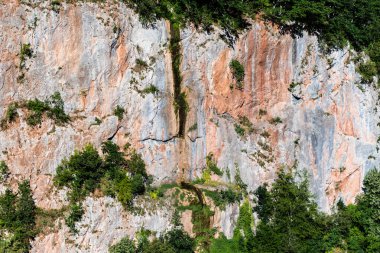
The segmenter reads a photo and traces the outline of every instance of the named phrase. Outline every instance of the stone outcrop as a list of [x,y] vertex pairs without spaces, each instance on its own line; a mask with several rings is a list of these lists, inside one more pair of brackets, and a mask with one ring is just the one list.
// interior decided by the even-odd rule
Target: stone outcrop
[[[73,120],[67,126],[56,126],[49,118],[44,118],[42,125],[34,128],[27,125],[24,119],[26,111],[18,108],[19,118],[0,133],[0,160],[6,160],[12,176],[7,183],[13,187],[22,179],[29,179],[37,205],[45,209],[60,208],[66,203],[64,191],[58,191],[53,187],[52,178],[60,161],[90,142],[99,148],[103,141],[111,139],[121,146],[129,142],[143,157],[156,185],[166,182],[192,180],[201,175],[206,155],[213,153],[219,167],[225,171],[224,176],[216,179],[222,182],[232,182],[238,172],[250,191],[265,182],[272,182],[281,166],[295,167],[307,173],[319,207],[327,213],[340,197],[349,204],[360,191],[362,179],[368,170],[378,165],[379,158],[377,138],[379,133],[377,108],[378,94],[375,88],[361,82],[352,59],[356,53],[346,49],[323,54],[316,38],[305,34],[302,39],[280,34],[276,27],[256,21],[250,29],[242,34],[233,49],[219,38],[218,30],[208,35],[190,27],[181,31],[182,77],[182,91],[186,92],[190,110],[187,115],[186,129],[196,126],[182,138],[178,137],[178,119],[173,106],[174,94],[171,54],[169,49],[170,27],[166,21],[158,21],[154,27],[144,27],[133,12],[121,4],[63,4],[57,11],[46,1],[23,4],[17,1],[5,1],[0,7],[0,115],[4,115],[10,103],[36,98],[45,99],[58,90],[65,103],[65,110]],[[168,228],[171,217],[170,205],[158,206],[142,215],[127,213],[114,199],[93,196],[86,199],[84,205],[86,211],[77,236],[71,238],[64,224],[55,232],[38,236],[33,244],[33,252],[106,252],[108,246],[126,235],[132,236],[142,227],[161,233]],[[231,237],[238,210],[238,206],[228,206],[226,210],[216,212],[213,225]],[[236,88],[229,65],[232,59],[240,60],[246,70],[243,89]],[[25,68],[20,68],[20,47],[30,43],[33,55],[25,60]],[[121,121],[112,112],[119,105],[127,111]],[[151,84],[160,90],[155,94],[143,92]],[[244,134],[237,134],[237,125],[246,129]],[[148,63],[147,67],[137,64],[138,59]],[[98,125],[95,118],[102,119]]]

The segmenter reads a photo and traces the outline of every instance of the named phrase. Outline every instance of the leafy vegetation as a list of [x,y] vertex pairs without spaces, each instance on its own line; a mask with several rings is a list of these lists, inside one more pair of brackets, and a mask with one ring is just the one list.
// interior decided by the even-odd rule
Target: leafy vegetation
[[47,117],[53,120],[56,124],[61,126],[69,122],[70,120],[69,116],[64,112],[64,103],[61,96],[59,92],[55,92],[50,98],[44,101],[37,99],[27,101],[23,107],[29,110],[30,112],[26,119],[28,125],[33,126],[41,125],[43,116],[46,112]]
[[18,190],[16,195],[9,189],[6,190],[4,194],[0,195],[0,252],[28,252],[31,247],[30,243],[36,234],[35,227],[36,207],[32,197],[29,181],[25,181],[18,184]]
[[[221,27],[223,31],[221,36],[231,47],[241,31],[251,26],[247,18],[255,19],[258,15],[265,20],[277,24],[283,32],[290,33],[294,36],[302,36],[302,32],[306,31],[317,36],[322,43],[329,49],[342,48],[349,42],[357,51],[367,51],[379,71],[380,67],[379,51],[380,41],[380,19],[378,14],[380,10],[380,3],[376,0],[361,0],[357,1],[335,0],[268,0],[248,1],[232,0],[228,1],[220,0],[213,1],[187,0],[165,0],[161,1],[145,0],[122,0],[139,14],[141,20],[145,25],[153,24],[157,20],[163,18],[182,26],[190,22],[197,27],[209,32],[213,30],[213,24]],[[243,72],[237,71],[240,80]]]
[[4,117],[3,118],[0,123],[1,130],[2,129],[6,129],[9,123],[11,123],[15,121],[18,116],[17,110],[18,106],[18,104],[16,103],[10,103],[8,107]]
[[293,92],[296,87],[302,85],[302,83],[300,82],[292,82],[289,86],[288,90],[289,92]]
[[75,151],[73,155],[68,159],[63,160],[57,169],[57,174],[54,178],[54,183],[59,187],[67,187],[70,189],[69,198],[71,204],[69,217],[66,218],[66,223],[70,228],[72,232],[76,232],[75,223],[81,219],[83,211],[80,203],[84,198],[95,190],[100,188],[105,194],[116,198],[126,207],[131,207],[133,198],[138,195],[144,194],[146,187],[150,184],[150,180],[145,170],[145,164],[141,157],[136,151],[127,149],[127,154],[122,153],[119,147],[110,141],[102,143],[102,152],[105,157],[101,157],[95,148],[91,145],[87,145],[80,151]]
[[247,134],[251,134],[254,132],[254,128],[252,122],[245,116],[239,116],[239,124],[235,124],[235,130],[238,135],[242,137],[243,137]]
[[239,252],[243,253],[247,252],[252,252],[254,246],[253,243],[253,238],[254,236],[252,228],[253,224],[253,217],[250,205],[249,205],[248,201],[244,201],[240,208],[239,215],[235,229],[234,228],[233,238],[229,240],[223,235],[216,239],[213,239],[210,246],[210,252],[214,253],[223,252],[230,253]]
[[235,131],[238,135],[242,137],[245,136],[245,130],[241,125],[237,124],[235,124],[234,127],[235,127]]
[[114,115],[118,117],[118,118],[120,122],[123,118],[125,111],[125,109],[118,105],[117,105],[115,109],[114,110]]
[[[329,216],[319,211],[308,189],[308,181],[304,179],[300,181],[294,179],[291,173],[280,170],[277,180],[273,183],[269,191],[266,184],[262,185],[255,191],[256,205],[252,210],[247,202],[242,205],[233,238],[229,240],[223,236],[213,240],[209,252],[380,252],[380,172],[376,170],[370,171],[366,176],[363,183],[363,194],[357,198],[356,204],[345,206],[342,201],[338,202],[336,212]],[[256,212],[260,220],[256,228],[256,235],[252,230],[252,211]]]
[[148,239],[149,231],[142,231],[138,236],[137,242],[129,239],[128,237],[125,237],[118,242],[114,245],[110,247],[109,252],[112,253],[149,253],[153,252],[158,253],[190,253],[194,252],[195,243],[193,239],[184,231],[182,227],[177,227],[173,229],[168,231],[160,237],[155,239],[151,242]]
[[219,190],[213,191],[207,190],[203,190],[206,196],[210,197],[213,201],[215,205],[222,209],[223,209],[227,206],[226,205],[234,203],[240,201],[242,198],[242,194],[238,192],[233,191],[233,190],[229,188],[226,190]]
[[9,174],[9,169],[6,163],[4,162],[6,161],[0,161],[0,182],[3,182],[8,178]]
[[373,79],[373,78],[377,73],[377,67],[375,63],[373,61],[369,60],[366,62],[361,62],[358,67],[357,70],[361,75],[363,84],[364,83],[372,83]]
[[189,126],[188,132],[194,131],[197,130],[198,126],[197,123],[194,123],[190,128]]
[[209,153],[206,157],[206,169],[210,170],[210,171],[219,176],[221,176],[223,175],[223,171],[218,167],[214,159],[213,153]]
[[281,124],[282,123],[282,119],[281,118],[277,116],[277,117],[272,118],[269,122],[271,123],[269,124],[278,125],[276,124]]
[[230,65],[231,70],[235,80],[236,80],[236,85],[239,89],[243,88],[243,83],[245,74],[244,70],[244,66],[237,60],[235,59],[231,61],[229,67]]
[[159,91],[159,89],[155,86],[151,84],[150,85],[142,90],[142,93],[145,94],[157,94]]
[[110,253],[135,253],[136,251],[136,247],[133,241],[128,238],[129,237],[124,237],[116,244],[110,247],[109,252]]
[[65,222],[66,224],[69,228],[71,232],[76,233],[78,232],[77,228],[75,227],[75,223],[81,220],[82,216],[83,216],[84,212],[83,208],[81,204],[72,204],[70,207],[70,211],[68,216],[65,218]]
[[144,60],[140,59],[136,59],[136,63],[133,69],[134,71],[139,72],[140,72],[147,69],[149,66]]
[[21,45],[20,54],[20,63],[19,67],[22,71],[23,68],[25,68],[25,62],[27,58],[31,58],[33,55],[33,51],[30,44],[29,43],[27,44],[23,44]]

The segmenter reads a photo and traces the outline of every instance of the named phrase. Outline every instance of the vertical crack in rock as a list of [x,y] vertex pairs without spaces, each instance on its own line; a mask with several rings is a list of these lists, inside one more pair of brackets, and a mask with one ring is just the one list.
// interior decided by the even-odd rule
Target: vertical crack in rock
[[172,62],[172,66],[174,89],[174,109],[177,116],[178,126],[178,137],[182,138],[185,133],[186,119],[189,108],[188,104],[186,100],[186,93],[181,91],[181,87],[182,79],[180,70],[181,58],[180,32],[179,24],[174,22],[170,22],[170,32],[171,36],[170,41],[170,49]]

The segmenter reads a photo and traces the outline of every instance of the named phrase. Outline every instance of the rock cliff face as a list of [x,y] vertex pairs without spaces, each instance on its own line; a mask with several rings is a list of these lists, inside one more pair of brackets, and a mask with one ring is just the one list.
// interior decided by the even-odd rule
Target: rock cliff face
[[[181,30],[181,53],[182,91],[186,92],[190,109],[186,119],[186,135],[182,138],[178,137],[178,117],[174,111],[174,88],[171,55],[169,48],[170,28],[168,23],[161,21],[153,28],[144,27],[139,21],[137,15],[123,5],[111,4],[64,4],[56,11],[45,1],[23,4],[17,1],[9,1],[0,5],[0,115],[5,115],[9,103],[37,98],[44,99],[59,91],[65,103],[65,110],[73,119],[68,126],[56,126],[46,117],[40,127],[29,127],[22,116],[27,112],[17,109],[21,117],[0,133],[0,160],[5,160],[11,172],[10,185],[14,187],[19,180],[29,179],[37,205],[45,209],[58,208],[66,203],[64,192],[54,190],[52,178],[60,161],[88,143],[92,143],[98,148],[104,140],[111,139],[121,146],[129,142],[141,153],[156,185],[166,182],[195,179],[201,175],[206,155],[213,153],[219,167],[230,173],[214,180],[230,182],[238,172],[250,191],[265,182],[271,182],[281,166],[295,166],[309,175],[312,190],[321,209],[327,212],[340,197],[351,203],[360,191],[364,173],[379,164],[377,137],[379,133],[377,108],[378,94],[374,88],[361,83],[352,60],[355,54],[348,49],[322,54],[316,38],[306,34],[301,38],[293,38],[288,35],[281,35],[274,26],[258,22],[243,34],[232,49],[219,38],[218,31],[208,35],[190,28]],[[119,203],[111,198],[94,196],[86,199],[84,205],[86,211],[77,236],[69,235],[67,227],[57,225],[57,229],[39,236],[33,244],[33,252],[107,252],[108,246],[128,234],[132,237],[141,226],[160,233],[169,227],[171,217],[170,202],[158,203],[142,216],[125,212]],[[230,237],[239,208],[234,204],[215,214],[213,225]],[[245,71],[244,85],[240,90],[235,87],[229,64],[232,59],[237,59],[243,64]],[[20,68],[20,47],[30,42],[33,56],[26,59],[24,68]],[[121,121],[112,112],[118,104],[127,111]],[[160,90],[154,94],[143,91],[152,84]],[[145,61],[149,66],[139,66],[137,59]],[[240,127],[246,130],[244,134],[235,130]],[[100,124],[94,124],[96,118],[102,119]]]

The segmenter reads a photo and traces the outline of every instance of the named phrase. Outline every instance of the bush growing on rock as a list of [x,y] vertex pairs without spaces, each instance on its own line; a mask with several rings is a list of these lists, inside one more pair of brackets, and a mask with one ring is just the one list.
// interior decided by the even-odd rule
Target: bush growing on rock
[[18,184],[18,190],[16,195],[9,189],[6,190],[4,194],[0,195],[0,252],[28,252],[31,247],[30,242],[34,237],[36,233],[35,229],[36,207],[32,197],[32,193],[30,188],[29,181],[25,181]]
[[237,60],[235,59],[231,61],[229,66],[230,66],[232,73],[236,82],[237,88],[241,89],[243,87],[244,75],[245,77],[244,66]]
[[151,183],[145,169],[145,164],[140,155],[133,150],[128,152],[128,159],[125,158],[126,155],[122,152],[118,146],[110,141],[102,143],[102,149],[103,157],[101,157],[96,149],[91,145],[87,145],[80,151],[76,150],[70,158],[63,160],[57,169],[57,173],[54,179],[55,186],[70,188],[69,197],[71,205],[71,211],[69,215],[66,219],[66,223],[70,228],[72,232],[76,232],[75,226],[75,222],[80,220],[83,212],[80,204],[82,200],[96,189],[101,189],[104,194],[115,197],[126,207],[131,206],[134,197],[145,193],[146,187]]

